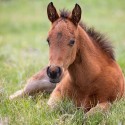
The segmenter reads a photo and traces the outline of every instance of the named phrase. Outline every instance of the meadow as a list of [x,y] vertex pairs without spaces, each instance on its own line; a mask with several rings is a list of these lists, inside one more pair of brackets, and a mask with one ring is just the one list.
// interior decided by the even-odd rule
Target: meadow
[[[108,112],[104,114],[99,112],[87,119],[85,119],[84,114],[81,109],[78,110],[71,101],[64,100],[66,101],[60,103],[58,109],[54,110],[50,110],[46,103],[49,97],[49,95],[42,93],[37,96],[33,98],[29,97],[12,101],[8,99],[9,95],[17,90],[22,88],[26,83],[27,79],[47,65],[48,61],[48,51],[49,47],[46,41],[47,35],[50,25],[46,12],[46,8],[50,0],[0,0],[0,125],[83,125],[81,124],[90,125],[125,125],[125,99],[122,99],[118,102],[116,101]],[[53,0],[54,5],[56,6],[58,10],[65,8],[71,11],[76,2],[81,6],[82,10],[82,20],[89,26],[91,26],[103,33],[111,40],[115,50],[116,59],[125,74],[125,0],[71,0],[65,0],[61,1],[57,0]]]

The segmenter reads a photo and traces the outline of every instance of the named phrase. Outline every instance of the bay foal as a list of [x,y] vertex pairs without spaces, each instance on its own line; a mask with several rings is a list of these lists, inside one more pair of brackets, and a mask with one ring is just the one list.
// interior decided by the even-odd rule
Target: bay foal
[[[54,107],[58,101],[62,100],[63,97],[67,97],[71,99],[78,107],[83,107],[84,111],[86,112],[90,110],[91,112],[97,108],[101,108],[102,110],[106,110],[113,101],[122,97],[124,92],[124,78],[121,70],[115,60],[113,51],[112,47],[109,43],[104,37],[104,36],[97,32],[92,28],[87,28],[84,24],[80,23],[81,15],[81,8],[77,3],[71,13],[64,11],[61,12],[59,16],[52,2],[48,5],[47,9],[48,19],[52,22],[52,26],[48,34],[47,41],[49,45],[49,66],[41,72],[44,72],[41,78],[40,76],[41,82],[33,79],[35,86],[41,85],[41,88],[44,83],[44,78],[46,78],[48,89],[53,90],[50,96],[48,103],[51,107]],[[25,94],[26,86],[19,94],[11,95],[10,98],[12,99],[21,95],[31,93],[27,91]],[[58,83],[55,88],[52,83]],[[43,91],[43,89],[36,88],[38,89]],[[29,88],[30,88],[30,83],[28,84]]]

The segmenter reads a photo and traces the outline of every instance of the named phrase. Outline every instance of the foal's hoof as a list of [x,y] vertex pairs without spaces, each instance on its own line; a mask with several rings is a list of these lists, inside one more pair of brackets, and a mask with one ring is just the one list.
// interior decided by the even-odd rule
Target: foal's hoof
[[55,102],[52,98],[50,98],[47,103],[50,108],[53,109],[55,109],[59,106],[57,104],[59,103]]
[[89,110],[85,115],[86,118],[88,118],[95,115],[96,114],[102,114],[103,113],[101,108],[92,108],[91,110],[90,108],[90,112]]
[[18,91],[13,94],[9,96],[9,100],[13,100],[17,98],[18,97],[24,96],[23,95],[23,90],[20,90]]

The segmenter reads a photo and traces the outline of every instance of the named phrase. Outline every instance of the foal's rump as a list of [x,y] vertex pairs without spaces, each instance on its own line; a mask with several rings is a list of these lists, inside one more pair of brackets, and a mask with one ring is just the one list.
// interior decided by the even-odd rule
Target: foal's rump
[[104,93],[104,96],[108,95],[107,96],[109,101],[112,102],[115,100],[119,100],[122,96],[123,98],[124,90],[124,85],[125,85],[123,73],[122,73],[121,69],[118,64],[114,61],[111,61],[113,62],[108,65],[110,66],[105,67],[103,72],[101,74],[99,80],[100,78],[100,83],[102,83],[102,88],[100,85],[100,91]]

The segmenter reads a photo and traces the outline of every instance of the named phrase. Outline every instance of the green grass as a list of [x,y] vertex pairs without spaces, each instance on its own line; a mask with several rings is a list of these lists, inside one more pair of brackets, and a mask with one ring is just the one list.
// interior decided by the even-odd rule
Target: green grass
[[[94,125],[101,124],[112,125],[125,124],[125,99],[114,103],[110,111],[106,114],[98,113],[91,117],[87,119],[84,118],[84,115],[80,108],[78,111],[71,101],[67,101],[60,104],[59,109],[54,110],[50,110],[46,103],[49,97],[49,95],[42,94],[37,97],[33,99],[29,97],[15,101],[9,101],[8,97],[10,94],[23,87],[29,77],[36,73],[48,63],[48,46],[46,40],[47,35],[50,25],[50,23],[47,18],[46,11],[46,6],[51,1],[47,0],[46,1],[40,0],[0,0],[0,87],[0,91],[4,90],[0,96],[0,121],[7,122],[11,125],[82,125],[82,123],[89,125]],[[53,0],[54,3],[58,10],[64,7],[71,10],[76,2],[80,4],[83,10],[82,19],[88,25],[96,27],[96,29],[104,33],[111,39],[116,51],[116,58],[124,73],[125,73],[125,0],[83,0],[75,1],[65,0],[61,1]]]

